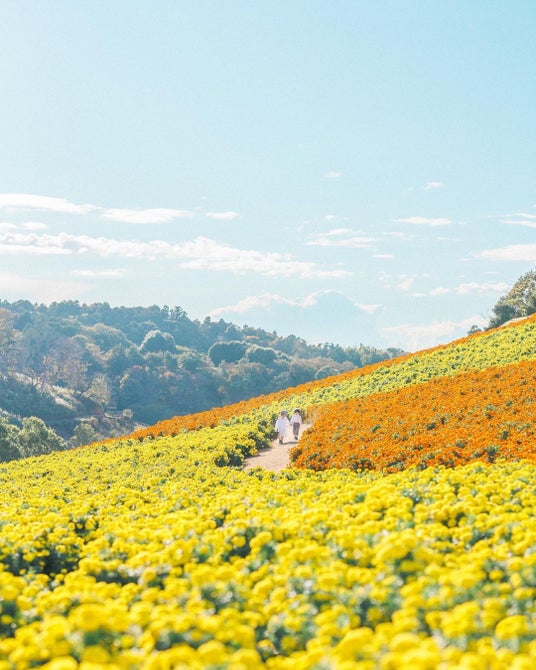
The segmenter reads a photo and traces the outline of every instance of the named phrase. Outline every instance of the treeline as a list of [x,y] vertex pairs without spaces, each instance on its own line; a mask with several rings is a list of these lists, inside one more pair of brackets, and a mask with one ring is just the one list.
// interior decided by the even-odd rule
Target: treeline
[[21,431],[23,418],[38,417],[69,446],[88,443],[96,439],[128,433],[141,424],[151,424],[173,416],[192,413],[232,403],[404,354],[400,349],[382,350],[363,345],[347,348],[328,343],[313,345],[296,336],[280,337],[275,333],[247,326],[239,327],[221,320],[191,320],[181,307],[112,307],[106,303],[82,304],[77,301],[55,302],[48,306],[24,301],[0,301],[0,417]]

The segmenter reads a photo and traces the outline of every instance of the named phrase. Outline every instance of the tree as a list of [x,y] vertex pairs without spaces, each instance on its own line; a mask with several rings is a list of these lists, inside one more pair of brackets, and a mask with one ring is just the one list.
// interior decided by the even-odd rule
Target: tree
[[227,342],[216,342],[209,348],[208,355],[214,365],[218,365],[222,362],[236,362],[244,357],[247,347],[246,343],[239,341],[231,341]]
[[263,347],[256,345],[251,345],[246,351],[246,356],[247,360],[253,363],[261,363],[262,365],[269,366],[273,364],[277,357],[277,352],[273,348],[269,347]]
[[76,427],[73,435],[70,441],[74,446],[80,446],[89,444],[96,440],[97,436],[96,432],[93,426],[87,421],[84,421],[79,423]]
[[168,333],[165,333],[157,329],[155,329],[148,332],[145,336],[140,346],[140,352],[145,353],[150,353],[166,351],[173,352],[175,351],[176,344],[172,335]]
[[526,317],[536,312],[536,271],[533,270],[526,273],[517,280],[507,294],[501,297],[493,309],[494,314],[491,318],[488,328],[493,328],[501,325],[512,319]]
[[38,417],[33,416],[22,419],[22,427],[19,434],[20,450],[22,456],[25,457],[35,456],[65,449],[66,443],[50,428]]
[[0,462],[6,462],[20,458],[21,454],[19,447],[19,429],[15,426],[11,424],[4,418],[0,418]]
[[14,315],[8,310],[0,307],[0,372],[10,372],[14,363],[14,356],[17,334],[14,329]]

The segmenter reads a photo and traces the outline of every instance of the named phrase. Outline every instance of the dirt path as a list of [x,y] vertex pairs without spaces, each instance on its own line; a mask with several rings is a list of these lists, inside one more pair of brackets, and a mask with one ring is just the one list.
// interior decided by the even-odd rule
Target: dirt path
[[[244,462],[244,469],[250,469],[256,467],[261,467],[268,470],[275,471],[279,471],[285,468],[289,467],[289,450],[298,444],[293,438],[291,429],[289,429],[285,437],[283,444],[279,444],[277,439],[273,441],[271,447],[259,451],[257,455],[246,458]],[[305,429],[310,428],[310,424],[303,424],[300,433],[300,437]]]

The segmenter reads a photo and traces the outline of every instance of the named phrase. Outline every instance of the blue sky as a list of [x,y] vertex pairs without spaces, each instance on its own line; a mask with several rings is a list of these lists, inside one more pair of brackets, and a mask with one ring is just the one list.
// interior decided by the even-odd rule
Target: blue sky
[[44,0],[26,3],[4,0],[0,6],[0,91],[0,299],[48,303],[67,299],[123,305],[181,306],[192,319],[214,318],[302,337],[309,341],[418,350],[464,336],[471,325],[486,325],[497,299],[536,264],[536,41],[534,35],[536,5],[532,0],[498,1],[222,0],[77,0]]

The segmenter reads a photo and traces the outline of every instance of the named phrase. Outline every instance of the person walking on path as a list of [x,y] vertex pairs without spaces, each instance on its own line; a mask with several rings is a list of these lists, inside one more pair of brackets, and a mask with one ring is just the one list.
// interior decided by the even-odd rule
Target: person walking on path
[[293,414],[291,418],[291,423],[293,431],[294,440],[297,441],[299,436],[300,429],[302,424],[302,420],[301,413],[299,409],[295,409]]
[[279,444],[283,444],[286,432],[288,427],[290,427],[290,422],[286,411],[282,410],[275,424],[275,430],[277,431],[279,440]]

